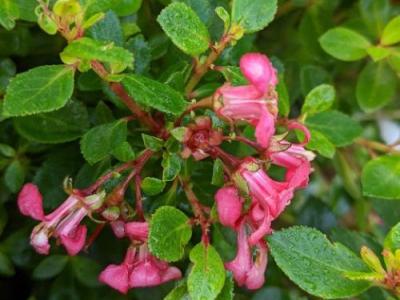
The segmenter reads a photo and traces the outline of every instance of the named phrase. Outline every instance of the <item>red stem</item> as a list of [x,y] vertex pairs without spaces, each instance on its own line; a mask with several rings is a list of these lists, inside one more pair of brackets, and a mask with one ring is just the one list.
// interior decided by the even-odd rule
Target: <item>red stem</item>
[[144,220],[143,206],[142,202],[141,183],[141,177],[140,175],[136,175],[135,178],[135,188],[136,206],[136,210],[138,217],[142,220]]

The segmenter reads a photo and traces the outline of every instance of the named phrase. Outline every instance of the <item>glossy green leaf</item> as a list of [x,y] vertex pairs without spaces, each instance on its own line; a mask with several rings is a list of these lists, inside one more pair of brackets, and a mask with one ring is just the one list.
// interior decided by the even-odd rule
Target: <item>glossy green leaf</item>
[[333,86],[327,84],[323,84],[316,87],[308,93],[303,104],[301,112],[310,115],[324,111],[328,110],[332,106],[335,99],[335,90]]
[[318,151],[320,155],[321,155],[328,158],[333,158],[333,157],[335,153],[335,147],[329,139],[322,133],[320,131],[311,129],[310,132],[311,138],[309,142],[306,146],[308,149]]
[[182,163],[182,161],[179,155],[175,153],[169,153],[165,152],[163,155],[163,159],[161,164],[163,168],[162,180],[166,181],[170,181],[174,180],[179,173],[181,169]]
[[[60,54],[61,59],[66,63],[72,63],[79,61],[85,65],[95,60],[104,63],[108,64],[112,72],[119,73],[129,67],[133,69],[133,54],[121,47],[115,46],[113,42],[105,41],[100,41],[85,37],[83,37],[70,43]],[[83,71],[88,71],[84,67]]]
[[93,164],[104,159],[117,147],[121,144],[126,141],[127,133],[127,125],[125,120],[120,120],[97,126],[92,128],[82,137],[81,142],[81,151],[85,159],[91,164]]
[[388,104],[394,97],[398,80],[396,74],[387,66],[386,62],[383,61],[378,63],[370,63],[363,69],[357,81],[356,94],[358,103],[365,112],[372,112]]
[[176,2],[169,5],[161,12],[157,19],[165,33],[170,37],[174,44],[184,52],[189,55],[196,56],[204,52],[208,49],[210,43],[210,39],[208,31],[206,27],[194,11],[190,7],[185,4],[180,2]]
[[390,45],[395,44],[400,42],[400,16],[398,16],[394,18],[385,26],[383,33],[381,40],[382,45]]
[[72,94],[74,86],[74,71],[72,67],[61,65],[53,65],[51,66],[42,66],[31,69],[23,73],[19,73],[9,84],[4,101],[4,114],[8,116],[21,116],[53,111],[58,109],[64,106],[70,98]]
[[166,184],[165,183],[165,182],[157,178],[151,177],[148,177],[144,178],[141,184],[141,187],[144,193],[151,196],[156,195],[160,193],[164,190]]
[[380,46],[374,46],[367,49],[367,52],[374,62],[376,62],[380,61],[385,58],[389,56],[391,53],[390,49]]
[[145,147],[153,151],[157,151],[161,150],[164,145],[164,141],[161,139],[150,135],[144,134],[142,134],[142,136],[143,142]]
[[358,137],[361,133],[362,129],[358,122],[357,122],[348,116],[338,111],[326,111],[314,115],[306,119],[306,125],[311,129],[316,130],[320,132],[334,145],[339,147],[348,145],[352,143],[354,139]]
[[112,155],[117,159],[123,162],[126,162],[134,160],[136,156],[134,151],[129,143],[130,142],[123,142],[112,151]]
[[175,115],[180,115],[185,109],[187,104],[182,95],[167,85],[143,76],[131,74],[123,78],[122,83],[124,87],[125,87],[129,95],[134,98],[137,103],[151,107],[163,112]]
[[263,29],[272,21],[277,10],[277,0],[271,0],[267,1],[263,0],[234,0],[232,3],[232,23],[238,24],[243,28],[246,33],[250,33],[259,31]]
[[87,109],[82,103],[75,101],[70,101],[66,106],[56,111],[29,116],[14,118],[14,124],[16,129],[21,136],[33,141],[43,143],[62,143],[74,140],[80,137],[85,133],[89,126],[89,119]]
[[361,16],[365,24],[371,33],[375,35],[375,37],[380,37],[385,25],[386,24],[391,13],[391,6],[389,0],[359,0],[359,7]]
[[33,272],[33,278],[38,279],[48,279],[53,277],[57,275],[62,272],[66,265],[68,261],[68,256],[62,255],[52,255],[43,259],[36,267]]
[[303,289],[312,295],[326,299],[342,298],[346,298],[357,295],[366,290],[369,286],[369,282],[357,281],[353,281],[346,278],[345,273],[350,271],[363,272],[368,271],[367,267],[355,254],[339,243],[332,243],[320,232],[312,228],[297,226],[276,232],[268,238],[270,250],[277,264],[290,279]]
[[216,299],[218,295],[222,290],[224,286],[226,274],[222,260],[218,253],[212,245],[204,245],[203,243],[199,243],[190,251],[190,259],[193,264],[192,269],[188,277],[187,286],[188,284],[188,290],[192,300],[209,300]]
[[181,211],[171,206],[162,206],[154,213],[151,219],[150,224],[148,244],[149,248],[153,255],[163,260],[170,261],[176,261],[181,259],[184,253],[184,248],[191,238],[192,232],[189,222],[189,218]]
[[363,169],[361,178],[362,182],[363,192],[365,196],[387,199],[400,199],[400,156],[392,155],[385,155],[387,156],[382,156],[368,162]]
[[338,59],[345,61],[353,61],[361,59],[367,55],[366,49],[372,45],[365,37],[358,33],[350,29],[342,27],[337,27],[327,31],[324,35],[321,36],[319,40],[322,47],[327,53]]

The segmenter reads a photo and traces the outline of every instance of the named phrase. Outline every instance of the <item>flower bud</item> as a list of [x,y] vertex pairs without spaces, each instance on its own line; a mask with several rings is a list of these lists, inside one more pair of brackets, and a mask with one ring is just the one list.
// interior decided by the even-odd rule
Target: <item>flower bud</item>
[[363,246],[360,251],[361,257],[364,262],[373,270],[379,273],[380,273],[384,274],[385,272],[378,257],[376,255],[372,250],[365,246]]
[[237,220],[240,218],[242,206],[242,201],[236,188],[232,186],[227,186],[218,190],[215,197],[219,219],[222,225],[231,227],[235,228]]

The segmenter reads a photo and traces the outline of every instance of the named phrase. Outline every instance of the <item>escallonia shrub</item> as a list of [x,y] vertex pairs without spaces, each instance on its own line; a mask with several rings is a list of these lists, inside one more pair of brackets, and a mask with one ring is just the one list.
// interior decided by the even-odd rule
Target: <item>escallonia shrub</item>
[[[20,234],[38,254],[48,256],[33,271],[33,278],[44,279],[59,275],[61,284],[72,272],[85,285],[132,295],[141,288],[169,287],[162,295],[148,296],[152,299],[228,300],[258,292],[255,297],[273,297],[265,274],[278,272],[277,267],[306,293],[323,298],[350,298],[366,292],[370,287],[379,288],[379,297],[400,297],[400,227],[397,219],[388,227],[381,207],[368,198],[400,200],[400,153],[397,146],[400,138],[387,142],[400,128],[385,116],[385,112],[373,113],[388,104],[395,95],[399,72],[400,19],[398,6],[383,0],[355,1],[370,32],[363,35],[350,28],[338,27],[321,34],[316,41],[324,59],[329,61],[327,54],[347,62],[372,57],[357,79],[357,102],[364,114],[352,118],[338,110],[351,111],[335,100],[336,92],[325,70],[309,65],[301,71],[304,101],[301,106],[289,100],[284,62],[255,46],[254,37],[275,18],[310,5],[299,28],[305,33],[313,17],[323,24],[321,10],[332,15],[342,1],[284,1],[270,0],[126,1],[56,0],[20,1],[0,0],[0,23],[6,30],[19,30],[17,20],[34,21],[57,47],[56,56],[47,63],[16,74],[4,72],[5,91],[0,89],[2,122],[10,124],[23,141],[19,151],[4,143],[0,144],[0,153],[6,157],[4,180],[19,210],[30,230]],[[300,214],[297,221],[289,211],[294,207],[312,205],[315,193],[328,194],[336,190],[335,201],[324,203],[313,216]],[[333,243],[318,229],[294,224],[312,225],[325,232],[323,225],[335,214],[324,211],[329,203],[339,216],[330,230],[340,222],[360,231],[333,231]],[[13,274],[14,269],[6,254],[18,250],[12,235],[10,240],[0,244],[0,272]],[[381,127],[383,143],[368,139],[371,135],[358,122],[371,122],[371,118]],[[147,27],[148,43],[140,32],[142,24]],[[84,297],[68,288],[73,300]],[[274,259],[272,271],[267,268],[270,254]],[[7,68],[8,60],[0,61],[0,71]],[[305,218],[316,218],[315,224],[306,223]],[[39,168],[33,177],[26,170]],[[378,20],[379,31],[369,23]],[[54,148],[53,144],[63,144],[65,148]],[[314,172],[315,183],[309,182]],[[35,290],[31,295],[44,295]],[[335,179],[335,169],[340,179]]]

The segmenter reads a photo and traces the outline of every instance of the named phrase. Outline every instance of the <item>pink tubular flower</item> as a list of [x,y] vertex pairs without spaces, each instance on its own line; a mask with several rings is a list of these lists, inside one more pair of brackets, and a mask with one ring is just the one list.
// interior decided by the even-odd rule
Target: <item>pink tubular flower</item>
[[118,265],[113,264],[106,267],[99,276],[99,281],[106,284],[124,294],[128,292],[129,288],[157,286],[171,280],[181,279],[182,275],[181,272],[178,268],[168,265],[168,263],[160,261],[149,253],[146,244],[142,244],[137,251],[135,247],[130,247],[127,252],[124,260],[122,264]]
[[88,215],[93,210],[97,209],[102,205],[104,198],[104,193],[96,194],[87,197],[83,197],[77,194],[73,194],[68,197],[66,201],[50,214],[45,216],[42,205],[42,197],[38,189],[35,185],[28,183],[22,189],[18,197],[18,205],[21,213],[29,216],[42,222],[33,229],[31,236],[31,244],[38,253],[48,255],[50,248],[49,237],[53,236],[59,239],[66,249],[69,255],[76,255],[83,247],[85,242],[87,230],[86,226],[80,224],[84,217]]
[[276,96],[271,95],[277,83],[277,77],[276,72],[271,63],[266,56],[258,53],[250,53],[245,55],[241,58],[240,65],[241,70],[251,85],[235,87],[227,84],[218,89],[214,97],[215,101],[215,109],[218,115],[231,120],[244,120],[255,126],[256,130],[255,135],[258,143],[263,147],[267,147],[271,138],[275,131],[275,121],[277,110]]
[[235,228],[237,222],[241,215],[242,203],[243,201],[239,195],[239,191],[233,186],[226,186],[219,189],[215,195],[215,199],[216,201],[218,214],[221,225],[232,227],[230,228]]
[[265,280],[264,274],[267,266],[267,249],[264,241],[259,241],[256,245],[256,257],[254,261],[252,251],[247,237],[246,228],[246,224],[243,220],[238,229],[237,244],[238,249],[237,254],[234,260],[225,264],[226,269],[232,272],[235,280],[239,286],[245,286],[249,289],[258,289],[264,284]]

